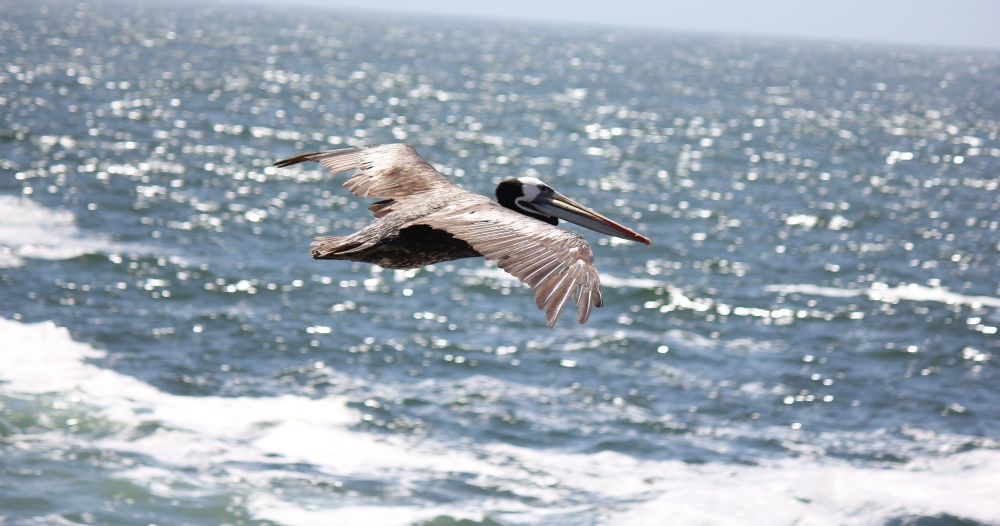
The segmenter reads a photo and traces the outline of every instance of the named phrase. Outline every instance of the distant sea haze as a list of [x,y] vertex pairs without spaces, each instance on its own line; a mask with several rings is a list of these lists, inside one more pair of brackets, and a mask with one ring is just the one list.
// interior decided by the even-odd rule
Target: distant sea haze
[[[46,3],[4,3],[0,32],[0,341],[0,521],[5,524],[552,525],[737,524],[998,525],[1000,297],[1000,103],[1000,53],[857,46],[394,16],[224,5],[169,8],[147,3]],[[527,175],[653,240],[650,247],[561,224],[589,239],[606,298],[584,327],[565,316],[550,330],[526,286],[480,257],[403,271],[309,257],[314,236],[349,234],[370,223],[369,200],[355,197],[317,164],[275,170],[272,162],[308,151],[407,142],[457,185],[489,196],[501,179]]]

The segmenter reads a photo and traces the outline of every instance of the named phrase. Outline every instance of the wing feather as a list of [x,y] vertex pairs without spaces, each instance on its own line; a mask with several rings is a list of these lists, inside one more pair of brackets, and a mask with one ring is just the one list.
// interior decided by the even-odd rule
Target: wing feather
[[[592,289],[582,286],[581,287],[580,292],[581,292],[579,300],[576,301],[577,304],[592,304]],[[588,320],[590,312],[588,308],[587,312],[581,309],[578,312],[577,320],[580,325],[584,324]]]
[[276,162],[276,167],[286,167],[306,161],[320,162],[333,173],[354,169],[359,170],[342,185],[360,197],[371,197],[385,199],[406,197],[414,194],[451,187],[458,188],[423,159],[412,146],[404,144],[390,144],[323,152],[308,153]]
[[513,254],[509,257],[500,261],[499,266],[513,275],[524,270],[528,274],[532,273],[543,265],[547,261],[551,254],[543,250],[538,250],[538,247],[533,247],[532,251],[523,251]]
[[546,317],[547,321],[551,320],[553,324],[560,313],[571,296],[573,288],[575,288],[579,266],[574,263],[569,270],[560,275],[560,281],[547,302]]
[[446,231],[467,242],[478,252],[489,260],[499,260],[498,266],[535,290],[535,304],[546,312],[546,322],[550,327],[554,325],[568,302],[572,300],[578,306],[577,321],[582,324],[588,320],[592,309],[602,304],[599,276],[593,262],[592,249],[582,236],[509,210],[484,197],[467,205],[447,208],[414,221],[414,224],[422,224]]
[[[563,271],[563,266],[560,261],[547,261],[543,264],[540,264],[524,273],[523,281],[530,286],[536,285],[548,281],[551,276],[556,275]],[[538,308],[542,308],[540,303]]]

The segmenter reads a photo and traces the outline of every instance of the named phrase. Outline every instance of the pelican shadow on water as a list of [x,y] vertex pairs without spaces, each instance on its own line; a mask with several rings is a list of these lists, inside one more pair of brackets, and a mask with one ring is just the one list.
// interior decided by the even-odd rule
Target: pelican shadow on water
[[343,185],[357,196],[383,199],[369,206],[377,221],[351,235],[319,237],[312,244],[312,258],[364,262],[391,269],[410,269],[445,261],[473,257],[497,260],[499,267],[534,289],[537,308],[546,310],[546,324],[552,328],[570,298],[578,306],[577,321],[582,325],[589,318],[592,308],[603,306],[599,276],[593,261],[592,248],[582,236],[557,227],[560,218],[604,234],[650,244],[649,239],[563,196],[541,181],[532,177],[509,178],[496,187],[497,202],[458,187],[436,170],[408,144],[391,144],[304,154],[277,162],[274,166],[285,167],[308,161],[320,162],[335,173],[353,169],[359,170]]

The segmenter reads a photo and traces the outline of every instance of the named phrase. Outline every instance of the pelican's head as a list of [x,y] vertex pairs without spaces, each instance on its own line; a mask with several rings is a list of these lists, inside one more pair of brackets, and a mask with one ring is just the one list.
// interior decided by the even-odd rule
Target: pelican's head
[[579,204],[560,194],[539,179],[532,177],[520,177],[505,180],[497,186],[496,195],[498,201],[502,206],[533,218],[555,225],[562,219],[601,233],[648,244],[652,244],[649,239]]

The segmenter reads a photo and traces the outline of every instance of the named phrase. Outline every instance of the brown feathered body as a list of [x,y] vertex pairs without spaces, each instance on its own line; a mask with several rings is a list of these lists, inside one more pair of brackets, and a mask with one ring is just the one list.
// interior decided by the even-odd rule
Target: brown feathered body
[[[351,235],[320,237],[313,242],[311,253],[314,259],[335,259],[368,263],[391,269],[411,269],[450,260],[483,256],[467,242],[446,231],[422,223],[420,219],[432,216],[443,208],[434,195],[423,195],[420,199],[405,198],[383,201],[374,204],[368,208],[374,212],[377,219],[374,223]],[[483,197],[472,193],[464,192],[474,197]],[[486,204],[497,205],[488,199]],[[452,198],[456,196],[448,195],[441,197]]]
[[484,196],[467,191],[450,182],[406,144],[394,144],[362,148],[305,154],[276,163],[279,168],[307,161],[321,162],[335,173],[351,169],[359,169],[344,185],[357,196],[383,199],[369,207],[377,219],[372,224],[349,236],[318,237],[313,243],[312,256],[317,259],[334,259],[364,262],[392,269],[409,269],[450,260],[480,256],[497,261],[500,267],[534,289],[536,305],[546,311],[546,323],[552,327],[569,299],[578,305],[577,321],[582,324],[588,319],[592,308],[603,304],[598,274],[593,264],[591,247],[582,236],[506,208]]

